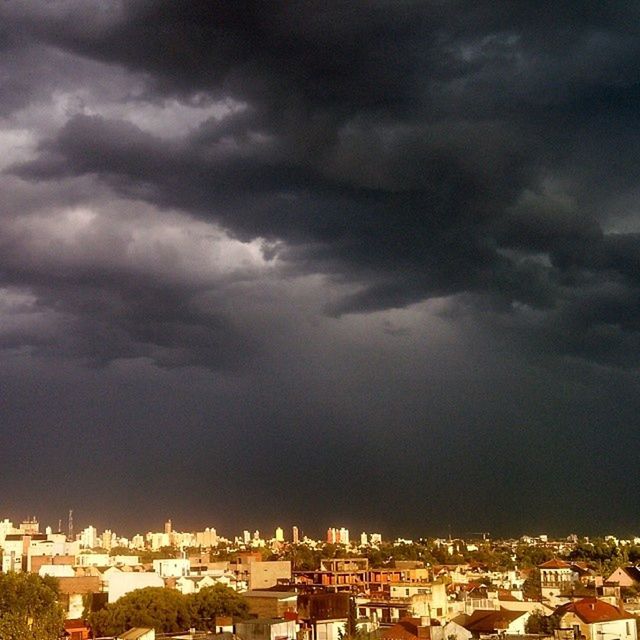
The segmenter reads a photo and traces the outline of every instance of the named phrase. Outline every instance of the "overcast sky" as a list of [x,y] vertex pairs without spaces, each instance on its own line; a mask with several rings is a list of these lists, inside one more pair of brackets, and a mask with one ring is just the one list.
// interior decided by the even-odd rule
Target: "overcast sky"
[[77,526],[110,526],[127,533],[159,527],[170,516],[179,530],[215,525],[222,533],[295,524],[314,536],[334,525],[409,536],[488,531],[499,534],[640,532],[638,451],[640,443],[640,8],[637,2],[357,0],[323,2],[4,0],[0,13],[0,516],[36,515],[53,525],[73,507]]

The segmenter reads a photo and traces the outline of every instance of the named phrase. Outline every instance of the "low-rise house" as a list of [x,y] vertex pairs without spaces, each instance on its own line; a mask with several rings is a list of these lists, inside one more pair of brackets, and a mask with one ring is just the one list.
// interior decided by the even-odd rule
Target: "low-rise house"
[[76,574],[74,568],[70,565],[58,565],[44,564],[39,567],[38,574],[41,577],[49,576],[58,578],[63,577],[74,577]]
[[284,617],[286,613],[297,611],[297,604],[298,596],[295,592],[285,591],[259,590],[251,590],[243,593],[242,596],[249,608],[249,613],[264,618],[280,618]]
[[640,568],[636,566],[626,566],[617,568],[613,573],[606,578],[605,582],[609,584],[614,584],[620,587],[633,588],[637,589],[640,588]]
[[415,584],[415,589],[410,589],[410,605],[413,616],[434,618],[444,622],[448,612],[448,600],[445,585],[439,582]]
[[579,580],[579,574],[571,564],[558,558],[554,558],[538,566],[540,574],[541,594],[542,598],[554,602],[554,598],[558,598],[561,594],[570,592]]
[[188,576],[190,571],[190,561],[186,558],[168,558],[164,559],[157,559],[153,560],[153,570],[163,578],[173,577],[177,578],[181,577]]
[[431,632],[431,640],[471,640],[472,636],[472,633],[461,625],[450,619],[444,626],[439,627],[432,627]]
[[218,582],[214,577],[207,575],[203,576],[188,576],[177,578],[175,581],[175,588],[185,595],[193,593],[197,593],[204,588],[216,585]]
[[58,578],[59,597],[60,603],[65,611],[65,614],[68,619],[77,619],[82,618],[84,610],[85,598],[91,594],[98,593],[101,588],[101,583],[99,578],[94,576],[84,577],[68,577],[64,576]]
[[111,575],[109,579],[108,590],[108,603],[116,602],[121,597],[134,590],[149,587],[165,587],[164,580],[156,572],[127,572],[121,571]]
[[493,609],[489,610],[478,609],[470,615],[465,615],[457,617],[454,621],[462,626],[470,632],[473,638],[483,638],[491,636],[508,634],[513,635],[524,635],[526,631],[526,623],[530,615],[527,611],[512,611],[502,608],[497,610]]
[[381,640],[436,640],[435,634],[432,636],[432,626],[442,629],[437,621],[432,621],[424,617],[404,617],[392,626],[383,630],[380,635]]
[[558,640],[637,640],[637,631],[636,618],[621,608],[596,598],[591,597],[564,604],[556,609],[555,614],[559,622],[555,635]]
[[91,631],[89,627],[83,619],[66,619],[63,625],[64,631],[63,636],[68,640],[88,640],[91,636]]
[[297,611],[298,619],[303,625],[303,633],[312,640],[338,640],[344,633],[350,610],[350,598],[348,593],[338,592],[332,593],[299,594],[297,598]]
[[293,620],[258,618],[256,619],[246,620],[235,624],[235,634],[242,640],[295,640],[296,636],[296,622]]

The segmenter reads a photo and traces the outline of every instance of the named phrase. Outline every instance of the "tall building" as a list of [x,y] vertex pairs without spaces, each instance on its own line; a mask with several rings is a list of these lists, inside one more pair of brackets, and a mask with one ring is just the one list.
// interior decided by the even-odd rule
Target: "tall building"
[[292,529],[292,540],[293,544],[298,544],[299,542],[299,531],[297,526],[293,526]]
[[115,544],[115,535],[110,529],[106,529],[103,533],[101,537],[101,546],[109,551]]
[[80,533],[80,546],[86,548],[91,549],[97,546],[97,529],[91,525],[86,528]]
[[282,528],[278,526],[275,530],[275,540],[278,542],[283,542],[284,540],[284,533]]
[[349,545],[349,530],[343,527],[339,530],[339,532],[338,536],[339,536],[338,542],[345,545]]
[[248,530],[244,530],[243,533],[243,540],[245,544],[249,544],[251,540],[251,535],[249,531]]
[[339,541],[338,540],[338,533],[336,529],[337,528],[330,527],[327,531],[327,540],[326,538],[327,543],[334,544]]
[[173,520],[169,519],[165,522],[164,529],[165,534],[171,534],[172,532],[172,521]]
[[363,546],[367,546],[368,544],[368,537],[366,533],[364,532],[362,532],[360,538],[360,544]]
[[207,527],[204,531],[200,532],[196,532],[196,545],[202,547],[213,547],[218,545],[218,539],[216,529],[212,527],[211,528]]

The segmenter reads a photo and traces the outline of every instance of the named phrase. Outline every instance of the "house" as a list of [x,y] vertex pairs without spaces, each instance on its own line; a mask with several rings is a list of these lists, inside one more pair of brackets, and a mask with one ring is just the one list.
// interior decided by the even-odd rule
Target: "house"
[[92,594],[100,592],[100,579],[94,576],[84,577],[80,577],[76,576],[72,577],[63,576],[58,578],[59,598],[60,603],[65,611],[65,614],[68,619],[77,619],[83,617],[85,598]]
[[164,581],[156,572],[126,572],[120,571],[111,575],[109,579],[108,590],[109,588],[108,603],[116,602],[121,597],[134,590],[149,587],[165,587]]
[[297,607],[298,619],[303,625],[303,629],[306,633],[310,633],[311,640],[338,640],[344,633],[350,610],[350,598],[348,593],[340,592],[327,592],[323,593],[301,594],[297,596]]
[[436,640],[431,632],[432,628],[432,624],[440,629],[441,627],[437,621],[433,621],[426,617],[404,617],[391,627],[384,630],[380,636],[381,640]]
[[555,613],[559,621],[559,627],[555,633],[556,640],[574,640],[580,638],[587,640],[637,640],[637,627],[635,618],[623,609],[594,597],[589,597],[562,605],[556,609]]
[[163,559],[153,559],[153,570],[163,578],[173,577],[177,578],[181,577],[188,576],[190,571],[190,561],[186,558],[167,558]]
[[66,619],[63,624],[64,632],[63,636],[69,640],[87,640],[91,637],[91,633],[90,629],[83,619]]
[[635,566],[618,567],[610,576],[606,578],[606,583],[614,584],[619,587],[634,588],[640,588],[640,568]]
[[41,577],[49,576],[58,578],[63,577],[75,577],[76,575],[74,568],[70,565],[64,565],[42,564],[39,568],[37,573]]
[[562,594],[571,592],[576,582],[580,579],[578,573],[571,564],[557,558],[555,558],[537,566],[540,573],[541,594],[542,599],[554,601]]
[[109,592],[109,586],[110,580],[113,575],[121,574],[122,570],[113,566],[99,572],[101,576],[102,587],[104,591]]
[[243,621],[235,624],[235,633],[242,640],[295,640],[296,636],[296,624],[294,620],[257,618]]
[[189,576],[176,579],[176,588],[184,594],[191,593],[196,593],[206,588],[221,584],[225,586],[231,586],[226,576],[222,575],[218,576],[212,575],[206,575],[202,576]]
[[453,620],[462,626],[471,633],[473,638],[481,638],[489,636],[502,635],[524,635],[526,631],[526,623],[530,615],[528,611],[512,611],[502,608],[495,610],[477,609],[470,615],[461,615]]
[[431,640],[471,640],[472,636],[472,633],[459,624],[452,620],[451,620],[441,627],[432,627],[431,632]]
[[[437,582],[430,583],[418,583],[411,589],[405,589],[405,595],[411,598],[411,610],[414,616],[422,617],[426,616],[435,618],[443,622],[448,612],[448,601],[445,584]],[[402,596],[401,589],[398,593],[398,597]]]
[[249,613],[265,618],[279,618],[284,617],[285,613],[297,611],[297,601],[298,597],[296,593],[287,591],[257,590],[243,592],[242,596],[249,608]]

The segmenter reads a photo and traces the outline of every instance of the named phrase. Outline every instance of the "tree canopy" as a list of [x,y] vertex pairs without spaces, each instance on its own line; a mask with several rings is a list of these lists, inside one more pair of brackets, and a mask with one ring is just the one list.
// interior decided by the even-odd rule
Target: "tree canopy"
[[204,589],[195,594],[184,595],[177,591],[160,587],[150,587],[133,591],[102,609],[89,615],[89,621],[95,636],[116,635],[129,628],[137,626],[153,628],[158,632],[169,633],[186,630],[191,627],[210,630],[215,624],[215,617],[220,615],[237,616],[244,616],[248,609],[246,602],[233,590],[222,585],[215,585]]
[[6,574],[0,574],[0,639],[5,640],[55,640],[59,638],[63,623],[63,612],[57,600],[58,596],[57,582],[51,578],[42,578],[37,575],[10,572]]
[[192,626],[205,629],[214,629],[216,616],[225,616],[244,617],[248,612],[247,602],[241,596],[231,589],[222,585],[215,585],[201,589],[198,593],[188,596],[190,611],[192,618]]

